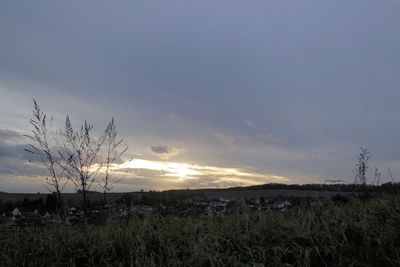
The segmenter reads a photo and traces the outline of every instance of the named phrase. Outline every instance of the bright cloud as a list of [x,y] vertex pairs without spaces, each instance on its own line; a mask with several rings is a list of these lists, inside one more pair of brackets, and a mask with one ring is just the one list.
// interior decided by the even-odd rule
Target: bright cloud
[[[124,171],[126,178],[129,178],[130,171],[135,174],[139,170],[146,170],[153,171],[147,173],[148,177],[161,180],[163,179],[169,182],[181,182],[192,187],[207,186],[214,187],[229,184],[230,186],[253,185],[262,183],[279,182],[287,182],[289,179],[285,177],[273,175],[247,170],[236,168],[229,168],[209,166],[204,166],[196,164],[172,162],[167,162],[153,161],[141,159],[135,159],[119,165],[114,165],[115,171],[118,172]],[[142,174],[140,178],[144,178]]]

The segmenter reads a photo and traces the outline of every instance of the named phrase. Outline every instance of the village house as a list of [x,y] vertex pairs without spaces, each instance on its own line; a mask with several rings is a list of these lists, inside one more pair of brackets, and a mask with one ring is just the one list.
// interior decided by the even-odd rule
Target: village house
[[215,199],[211,200],[205,210],[205,214],[208,216],[219,215],[221,215],[225,214],[227,207],[227,203],[230,201],[223,198],[217,198],[219,199]]
[[136,214],[134,214],[138,217],[143,218],[141,217],[146,217],[154,213],[152,212],[154,211],[152,206],[144,205],[142,206],[138,206],[134,207],[136,208]]
[[272,207],[273,210],[284,210],[292,206],[292,205],[289,201],[285,200],[286,201],[278,201],[274,202],[273,206]]
[[19,209],[17,208],[15,208],[12,212],[12,216],[11,221],[13,226],[22,226],[23,224],[23,216]]

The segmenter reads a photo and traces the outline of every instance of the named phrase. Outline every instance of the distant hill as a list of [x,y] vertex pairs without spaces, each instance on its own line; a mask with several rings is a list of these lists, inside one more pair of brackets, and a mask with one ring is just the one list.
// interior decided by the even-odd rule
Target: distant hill
[[291,184],[271,183],[266,184],[258,185],[251,186],[239,187],[228,188],[228,190],[295,190],[318,191],[336,191],[351,192],[355,189],[353,184],[343,184],[345,183],[337,184]]
[[[108,194],[108,201],[113,202],[121,200],[121,198],[128,196],[133,199],[151,199],[157,202],[169,201],[187,199],[211,199],[221,197],[231,199],[245,198],[249,199],[262,197],[265,198],[314,197],[328,197],[339,193],[343,195],[353,194],[355,187],[353,184],[288,184],[271,183],[267,184],[241,187],[222,188],[186,189],[180,189],[160,191],[136,192],[117,192]],[[0,192],[0,200],[4,202],[8,201],[15,202],[22,201],[25,197],[31,200],[41,198],[45,200],[48,194],[31,193],[33,194]],[[397,188],[400,192],[400,184],[395,184],[387,183],[380,186],[367,185],[370,192],[390,192]],[[79,193],[63,193],[64,202],[71,204],[78,204],[82,198]],[[88,197],[91,202],[99,201],[102,197],[102,193],[98,192],[89,192]]]
[[[322,185],[296,185],[274,184],[265,184],[263,185],[227,188],[184,189],[169,190],[161,191],[137,192],[117,192],[108,194],[108,201],[113,202],[119,201],[122,198],[128,196],[133,199],[145,199],[161,203],[175,200],[192,199],[212,199],[222,197],[228,199],[237,199],[241,198],[245,199],[260,198],[277,198],[300,197],[328,197],[338,193],[345,194],[350,191],[341,192],[340,187],[333,188]],[[0,193],[0,200],[4,202],[15,202],[22,201],[26,198],[32,200],[40,198],[46,200],[48,194],[44,194],[34,193],[30,194],[24,193]],[[78,193],[63,193],[63,200],[69,205],[76,205],[80,203],[82,196]],[[102,197],[102,193],[98,192],[89,192],[88,197],[91,202],[99,201]]]

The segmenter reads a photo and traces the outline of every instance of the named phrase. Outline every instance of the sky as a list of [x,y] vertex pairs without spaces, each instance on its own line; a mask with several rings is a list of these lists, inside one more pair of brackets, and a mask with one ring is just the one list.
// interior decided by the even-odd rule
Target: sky
[[369,178],[376,167],[382,171],[382,181],[389,181],[388,167],[395,176],[400,174],[400,33],[400,0],[338,0],[332,1],[310,0],[262,0],[240,1],[229,0],[111,1],[44,1],[0,1],[0,191],[15,192],[46,192],[43,183],[46,172],[24,152],[28,140],[22,136],[30,132],[32,99],[36,99],[43,110],[54,118],[55,125],[62,127],[66,114],[70,115],[72,123],[77,127],[85,120],[92,122],[99,134],[111,119],[115,118],[120,135],[130,147],[117,167],[115,178],[124,178],[115,185],[115,191],[122,191],[241,186],[274,182],[285,183],[323,183],[327,178],[353,182],[356,161],[361,145],[371,150]]

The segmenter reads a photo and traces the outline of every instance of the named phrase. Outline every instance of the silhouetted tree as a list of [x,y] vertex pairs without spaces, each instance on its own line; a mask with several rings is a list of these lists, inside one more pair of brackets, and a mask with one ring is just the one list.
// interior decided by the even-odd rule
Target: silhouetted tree
[[[22,203],[22,207],[24,211],[29,211],[31,212],[37,210],[42,210],[44,206],[43,199],[40,198],[38,199],[31,200],[25,197]],[[57,206],[56,207],[57,209]]]
[[88,201],[87,194],[95,183],[97,183],[99,176],[104,175],[103,184],[104,195],[111,190],[114,183],[110,182],[111,172],[111,165],[120,158],[127,148],[120,150],[122,139],[118,139],[114,119],[111,120],[103,134],[99,136],[93,135],[93,125],[85,121],[81,126],[79,130],[75,130],[71,124],[69,116],[66,117],[64,132],[62,133],[63,139],[63,148],[58,152],[64,163],[63,168],[68,178],[72,181],[76,188],[82,195],[82,200],[83,210],[86,216],[88,213]]
[[65,164],[63,168],[68,178],[72,181],[78,191],[79,189],[82,194],[82,207],[86,216],[88,211],[87,208],[88,203],[87,194],[91,188],[102,168],[103,164],[100,162],[99,153],[105,141],[105,136],[96,137],[92,135],[93,125],[85,121],[79,130],[75,130],[72,125],[68,115],[65,122],[65,128],[63,134],[63,147],[59,152],[59,154]]
[[374,179],[372,183],[372,185],[380,185],[380,180],[381,174],[378,168],[375,168]]
[[129,148],[123,144],[123,139],[118,139],[118,134],[114,120],[114,118],[112,118],[105,131],[105,143],[106,153],[104,165],[105,165],[105,174],[102,180],[101,186],[103,190],[103,201],[105,205],[107,201],[107,193],[112,190],[113,186],[118,181],[112,181],[111,179],[112,171],[111,164],[120,159],[127,150]]
[[133,202],[133,198],[131,194],[128,193],[123,195],[118,199],[117,198],[116,203],[121,204],[123,204],[127,206],[128,207],[130,207],[131,206]]
[[360,147],[361,151],[357,159],[358,159],[358,163],[356,164],[355,179],[355,185],[359,184],[360,186],[361,184],[361,190],[365,192],[366,193],[368,192],[367,185],[367,171],[369,167],[369,161],[371,158],[369,150],[366,148]]
[[[69,116],[67,115],[63,130],[52,131],[52,123],[49,129],[46,117],[34,99],[33,118],[29,121],[33,128],[32,135],[25,135],[33,142],[26,151],[38,156],[49,171],[50,177],[46,178],[46,183],[47,187],[57,194],[57,205],[62,207],[61,191],[67,183],[69,181],[73,183],[77,191],[81,192],[82,196],[82,205],[84,213],[88,215],[88,201],[87,194],[95,183],[101,184],[104,194],[104,200],[107,192],[111,190],[114,183],[110,179],[112,171],[112,164],[121,157],[126,152],[127,148],[122,148],[122,144],[123,140],[118,138],[114,118],[99,137],[93,133],[93,125],[85,121],[80,128],[76,129],[72,126]],[[98,179],[100,175],[104,175],[101,183]]]
[[46,211],[51,212],[55,212],[57,209],[58,204],[57,201],[58,201],[56,196],[53,194],[48,194],[45,203],[45,207]]
[[25,135],[31,142],[25,151],[39,157],[42,163],[48,169],[49,176],[46,176],[46,181],[45,186],[49,191],[56,192],[58,203],[57,209],[59,213],[63,213],[63,209],[61,192],[67,183],[68,182],[66,178],[63,174],[63,170],[60,166],[60,158],[58,155],[58,139],[55,132],[52,129],[52,119],[50,119],[50,125],[48,124],[46,115],[40,108],[36,101],[33,99],[34,105],[32,114],[33,116],[29,122],[33,128],[32,131],[32,135]]

